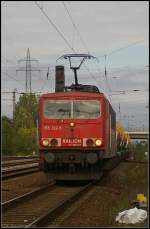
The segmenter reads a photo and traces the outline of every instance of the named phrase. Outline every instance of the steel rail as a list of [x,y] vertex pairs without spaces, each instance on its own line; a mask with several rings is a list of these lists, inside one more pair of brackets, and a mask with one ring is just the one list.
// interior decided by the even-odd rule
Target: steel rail
[[38,162],[40,160],[38,158],[34,159],[35,158],[31,159],[26,159],[12,160],[8,160],[2,161],[2,167],[12,166],[25,164],[29,164],[34,162]]
[[5,171],[3,168],[2,171],[2,177],[3,181],[5,179],[11,178],[13,177],[22,175],[30,173],[39,171],[38,164],[39,163],[33,163],[35,164],[20,166],[16,168],[15,166],[7,168],[7,170],[5,167]]
[[14,160],[18,160],[18,161],[22,159],[35,159],[40,157],[38,156],[2,156],[2,161],[9,161]]
[[131,163],[135,163],[144,164],[148,164],[148,161],[147,161],[133,160],[127,159],[123,162]]
[[86,192],[92,187],[92,183],[89,183],[89,184],[85,186],[78,191],[72,195],[70,196],[72,197],[67,198],[64,200],[60,202],[53,208],[48,210],[47,212],[43,214],[32,222],[32,223],[26,226],[26,228],[34,227],[38,227],[43,226],[48,222],[49,223],[53,221],[68,207],[80,198],[82,194],[84,194]]
[[43,188],[43,190],[39,189],[35,192],[31,192],[22,196],[6,202],[2,204],[2,223],[3,227],[15,226],[17,227],[19,226],[27,228],[44,225],[48,222],[48,223],[52,221],[60,215],[64,209],[71,205],[71,204],[79,198],[87,191],[92,187],[92,183],[87,184],[89,185],[74,187],[68,187],[56,186],[55,184],[47,186],[48,187]]
[[34,197],[38,194],[50,188],[50,187],[52,188],[55,184],[55,182],[53,182],[49,184],[44,186],[45,187],[41,187],[34,190],[30,192],[24,194],[20,196],[14,198],[2,203],[2,209],[5,210],[6,210],[11,207],[14,207],[21,202],[26,201],[33,197],[34,195]]

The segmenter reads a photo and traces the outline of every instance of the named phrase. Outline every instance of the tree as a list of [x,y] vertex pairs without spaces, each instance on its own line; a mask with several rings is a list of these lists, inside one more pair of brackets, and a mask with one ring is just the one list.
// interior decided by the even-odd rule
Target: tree
[[12,155],[16,153],[16,133],[12,120],[5,116],[3,116],[2,119],[2,154],[5,155]]
[[21,95],[17,104],[16,103],[15,116],[15,125],[17,129],[20,128],[24,127],[25,128],[31,128],[36,127],[36,124],[38,116],[38,97],[34,94],[24,94],[22,97]]
[[33,128],[35,126],[33,116],[27,109],[21,106],[19,106],[15,116],[15,125],[16,129],[23,128]]
[[18,140],[16,143],[17,152],[20,154],[26,155],[27,154],[31,154],[34,150],[36,153],[38,149],[37,144],[37,128],[33,127],[35,128],[19,128],[17,132]]
[[19,100],[16,105],[15,114],[15,119],[14,121],[10,119],[5,116],[2,117],[2,150],[4,155],[12,155],[19,154],[17,155],[26,154],[32,154],[33,151],[37,152],[37,129],[36,125],[38,116],[38,97],[34,94],[25,94],[21,96],[20,96]]
[[18,139],[16,142],[17,152],[20,153],[27,153],[29,154],[36,150],[37,153],[37,129],[36,124],[37,126],[38,110],[38,97],[33,94],[24,94],[22,97],[21,95],[17,104],[16,103],[15,118],[15,126],[17,133]]

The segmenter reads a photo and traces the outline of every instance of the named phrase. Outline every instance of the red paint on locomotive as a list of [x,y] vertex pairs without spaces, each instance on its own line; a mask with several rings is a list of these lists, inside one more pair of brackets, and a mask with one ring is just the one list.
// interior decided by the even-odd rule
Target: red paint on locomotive
[[[50,152],[56,153],[61,152],[69,151],[79,153],[77,152],[86,153],[93,152],[100,153],[102,158],[113,157],[116,152],[116,126],[115,113],[112,108],[110,104],[106,98],[103,93],[74,92],[62,92],[57,93],[52,93],[46,94],[41,96],[40,100],[39,117],[39,149],[42,156],[40,163],[40,167],[44,167],[45,153]],[[98,116],[93,117],[91,112],[91,117],[87,118],[76,118],[72,117],[68,118],[64,118],[63,115],[66,110],[60,109],[62,111],[62,117],[58,117],[51,109],[50,113],[53,117],[48,117],[44,110],[46,105],[51,101],[61,104],[61,103],[65,105],[66,101],[70,104],[70,109],[73,105],[73,103],[80,102],[84,101],[84,103],[93,101],[100,106],[97,106],[100,108]],[[48,145],[44,146],[43,141],[44,139],[44,143],[48,141]],[[54,139],[56,144],[50,144]],[[50,104],[50,110],[51,108],[51,102]]]

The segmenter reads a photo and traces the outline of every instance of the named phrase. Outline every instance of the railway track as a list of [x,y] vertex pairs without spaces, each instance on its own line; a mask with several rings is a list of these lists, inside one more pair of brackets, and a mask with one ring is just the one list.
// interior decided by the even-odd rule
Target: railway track
[[18,165],[27,164],[37,162],[39,161],[39,158],[33,158],[29,159],[24,159],[12,160],[8,160],[2,161],[2,167],[6,167]]
[[38,167],[38,157],[36,158],[29,158],[13,160],[6,160],[2,161],[2,179],[7,179],[13,177],[30,173],[35,172],[39,170]]
[[37,156],[2,156],[2,162],[5,161],[19,160],[24,159],[36,159],[39,157]]
[[126,162],[131,163],[144,164],[148,164],[148,161],[144,161],[134,160],[127,159],[123,161]]
[[39,171],[38,164],[39,163],[33,163],[33,164],[18,166],[9,167],[5,168],[2,168],[2,178],[3,180],[6,179],[18,176],[23,175],[30,173],[36,172]]
[[24,195],[3,203],[2,206],[2,227],[38,227],[46,225],[46,224],[54,221],[62,212],[65,208],[69,206],[92,187],[92,182],[86,185],[70,187],[71,186],[59,186],[54,183],[46,186],[46,187],[38,189]]
[[[69,206],[82,196],[81,195],[87,192],[93,186],[93,182],[83,186],[77,186],[71,187],[59,186],[54,183],[48,185],[43,188],[41,188],[11,200],[3,203],[2,206],[2,227],[28,227],[26,228],[33,227],[39,227],[47,225],[53,225],[53,222],[57,221],[57,218],[62,215],[62,214],[67,208]],[[118,163],[118,158],[117,161],[115,159],[111,165],[108,163],[104,170],[104,174],[109,171],[116,167]]]

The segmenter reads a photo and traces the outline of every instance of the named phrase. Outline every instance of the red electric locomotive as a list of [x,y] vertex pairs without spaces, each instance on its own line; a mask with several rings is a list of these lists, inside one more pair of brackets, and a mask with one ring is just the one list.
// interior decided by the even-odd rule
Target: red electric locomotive
[[[96,86],[78,84],[77,75],[77,71],[85,59],[91,57],[91,56],[84,54],[76,54],[72,55],[70,54],[63,57],[69,58],[70,64],[70,68],[75,72],[75,84],[68,87],[64,87],[64,74],[62,66],[56,66],[56,92],[42,95],[40,99],[39,108],[39,139],[40,161],[40,168],[56,180],[95,180],[100,178],[103,165],[105,159],[116,157],[116,115],[109,102],[103,93],[100,93]],[[72,57],[81,57],[83,58],[79,67],[72,67],[70,61]]]

